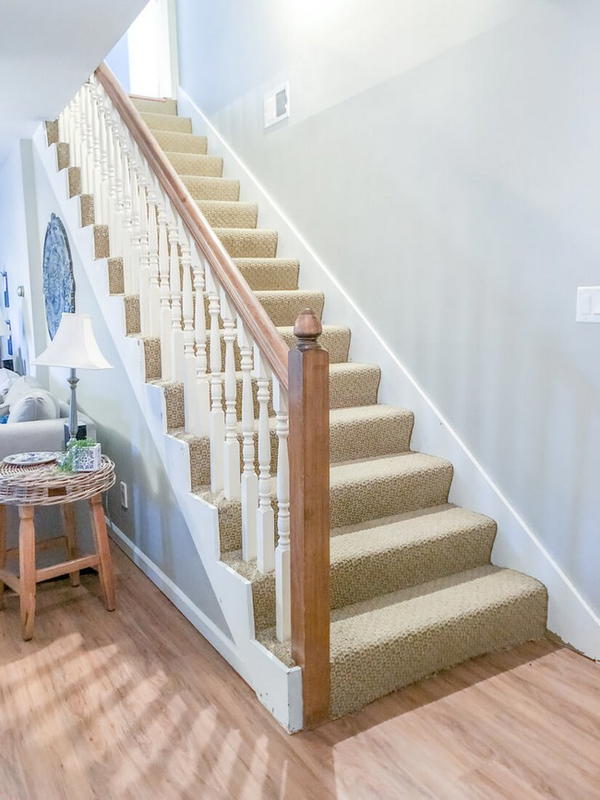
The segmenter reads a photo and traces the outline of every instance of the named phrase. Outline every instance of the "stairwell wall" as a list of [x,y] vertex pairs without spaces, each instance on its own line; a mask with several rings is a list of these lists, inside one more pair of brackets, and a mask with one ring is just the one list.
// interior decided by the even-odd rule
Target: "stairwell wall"
[[[439,0],[380,1],[375,8],[365,0],[323,3],[276,0],[206,4],[178,0],[179,55],[182,96],[195,104],[295,225],[316,258],[327,269],[406,368],[493,488],[496,499],[470,505],[493,515],[500,498],[513,522],[501,522],[495,561],[529,569],[544,580],[546,561],[578,600],[554,628],[590,654],[600,657],[597,616],[600,611],[600,584],[597,580],[600,453],[600,327],[574,323],[576,286],[600,283],[600,241],[597,232],[600,204],[597,176],[600,165],[600,56],[595,39],[600,9],[592,0],[549,4],[540,0],[465,0],[449,5]],[[289,79],[292,116],[278,127],[263,129],[263,94]],[[398,404],[410,402],[384,374],[381,399]],[[597,628],[593,645],[589,632],[576,634],[578,608]],[[343,324],[340,299],[330,295],[325,318]],[[470,488],[463,484],[458,463],[453,499],[468,504]],[[300,278],[320,289],[318,272],[303,258]],[[379,349],[355,342],[351,353],[378,361]],[[421,433],[428,421],[417,414],[414,444],[436,442]],[[295,242],[284,233],[279,255],[296,256]],[[567,605],[557,593],[551,620]],[[259,224],[268,224],[270,211],[263,204]],[[537,545],[529,551],[528,534]]]
[[[30,271],[30,263],[41,260],[41,249],[37,240],[37,222],[35,216],[31,141],[23,139],[15,142],[4,162],[0,167],[0,219],[2,223],[2,232],[0,236],[0,270],[7,272],[10,306],[6,314],[11,324],[14,369],[21,374],[30,373],[36,374],[36,368],[30,364],[36,353],[36,348],[44,339],[44,320],[31,300],[33,295],[41,295],[41,265],[38,271]],[[41,367],[37,372],[37,376],[44,384],[47,380],[47,370]],[[6,341],[3,340],[2,357],[7,358]],[[18,297],[18,289],[23,286],[23,297]]]

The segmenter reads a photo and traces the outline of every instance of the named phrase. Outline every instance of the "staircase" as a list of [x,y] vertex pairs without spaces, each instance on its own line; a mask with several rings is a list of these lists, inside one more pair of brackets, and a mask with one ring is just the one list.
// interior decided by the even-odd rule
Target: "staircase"
[[[485,516],[447,503],[454,469],[445,459],[411,450],[412,412],[377,402],[380,367],[349,361],[351,331],[343,325],[323,324],[318,343],[329,353],[329,501],[330,523],[329,717],[341,717],[394,690],[474,656],[544,636],[547,607],[546,588],[528,576],[489,563],[497,525]],[[143,348],[146,380],[164,391],[168,433],[188,445],[191,491],[218,511],[220,560],[251,584],[255,638],[285,665],[293,666],[294,597],[290,582],[287,467],[287,405],[281,401],[283,387],[253,344],[254,364],[249,366],[250,343],[243,318],[231,311],[232,303],[223,289],[202,285],[183,228],[163,221],[157,204],[148,230],[135,211],[141,195],[152,208],[155,182],[139,180],[129,218],[134,230],[130,245],[119,233],[113,238],[129,251],[108,259],[110,291],[123,296],[127,336],[139,339]],[[294,325],[308,307],[320,322],[326,302],[322,291],[299,288],[299,262],[278,255],[277,231],[259,228],[257,205],[241,200],[238,180],[223,177],[223,160],[207,153],[207,138],[193,134],[191,119],[178,116],[175,101],[132,98],[150,140],[159,147],[288,348],[297,347]],[[56,137],[76,139],[77,113]],[[119,222],[104,199],[104,216],[111,233]],[[150,255],[154,235],[157,256],[164,262],[153,277]],[[128,257],[139,268],[142,279],[127,274]],[[97,91],[78,105],[82,115]],[[86,124],[78,149],[85,152]],[[198,359],[211,365],[210,371],[198,367]],[[129,159],[140,161],[134,147]],[[107,165],[107,193],[111,186]]]

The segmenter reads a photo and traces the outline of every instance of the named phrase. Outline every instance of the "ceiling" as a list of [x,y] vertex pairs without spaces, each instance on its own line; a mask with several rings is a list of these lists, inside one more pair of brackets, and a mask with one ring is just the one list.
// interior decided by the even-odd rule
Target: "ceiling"
[[0,0],[0,165],[17,139],[31,136],[39,122],[54,118],[127,29],[147,0],[65,0]]

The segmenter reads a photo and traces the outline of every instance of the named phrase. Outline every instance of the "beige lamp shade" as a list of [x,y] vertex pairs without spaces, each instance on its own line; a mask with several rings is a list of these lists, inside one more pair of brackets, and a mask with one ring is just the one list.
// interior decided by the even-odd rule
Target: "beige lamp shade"
[[10,328],[7,322],[0,315],[0,338],[10,336],[11,334]]
[[33,363],[39,366],[63,367],[74,369],[106,369],[112,367],[102,354],[96,340],[93,330],[90,315],[84,314],[63,312],[59,326],[54,338],[43,353],[37,357]]

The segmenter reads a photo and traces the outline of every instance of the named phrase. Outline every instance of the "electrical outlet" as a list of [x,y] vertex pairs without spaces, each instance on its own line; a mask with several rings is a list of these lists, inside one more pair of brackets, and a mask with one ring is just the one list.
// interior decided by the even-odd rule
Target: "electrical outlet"
[[120,501],[122,509],[128,509],[128,488],[126,483],[122,481],[119,485],[120,487]]

